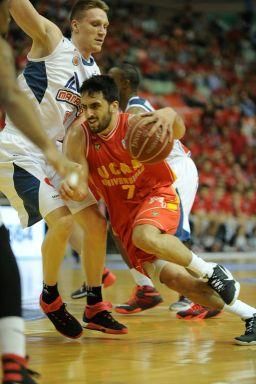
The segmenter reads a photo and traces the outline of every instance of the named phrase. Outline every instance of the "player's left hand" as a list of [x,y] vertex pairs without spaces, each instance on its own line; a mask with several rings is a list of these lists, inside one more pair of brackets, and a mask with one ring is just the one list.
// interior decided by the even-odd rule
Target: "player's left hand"
[[152,112],[140,114],[143,119],[143,125],[147,125],[153,123],[153,125],[151,129],[150,129],[148,133],[148,137],[151,137],[160,127],[161,131],[161,135],[160,140],[162,143],[168,135],[171,141],[173,137],[173,125],[176,118],[178,116],[176,111],[170,107],[166,107]]

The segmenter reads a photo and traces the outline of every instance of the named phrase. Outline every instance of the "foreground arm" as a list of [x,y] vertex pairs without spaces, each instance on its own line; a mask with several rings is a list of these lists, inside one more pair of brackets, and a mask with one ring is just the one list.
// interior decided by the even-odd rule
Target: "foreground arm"
[[13,58],[11,50],[6,41],[0,37],[0,104],[18,129],[43,151],[48,162],[63,176],[68,177],[73,173],[77,173],[78,169],[73,163],[69,161],[59,152],[51,141],[46,135],[39,122],[39,117],[35,112],[33,106],[28,98],[20,89],[16,81]]

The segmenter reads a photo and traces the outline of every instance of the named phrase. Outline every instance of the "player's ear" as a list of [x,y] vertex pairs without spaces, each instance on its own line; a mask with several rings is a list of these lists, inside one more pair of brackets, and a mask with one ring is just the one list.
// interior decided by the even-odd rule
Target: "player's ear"
[[77,33],[79,28],[78,23],[78,21],[74,19],[74,20],[71,21],[71,28],[72,32],[73,32]]
[[119,102],[117,101],[115,101],[111,103],[110,108],[110,112],[113,112],[111,113],[118,111],[119,109]]

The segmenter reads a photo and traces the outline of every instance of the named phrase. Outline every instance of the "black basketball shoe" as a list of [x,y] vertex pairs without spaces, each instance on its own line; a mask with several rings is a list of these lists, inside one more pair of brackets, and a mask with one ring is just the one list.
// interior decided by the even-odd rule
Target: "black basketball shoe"
[[229,305],[233,304],[235,302],[239,295],[240,289],[240,284],[234,279],[232,275],[226,268],[221,265],[218,264],[214,267],[212,276],[208,279],[208,284],[213,290],[217,292],[224,302]]
[[23,358],[19,356],[12,354],[5,354],[2,358],[3,375],[2,384],[37,384],[33,377],[39,377],[39,374],[27,368],[28,359]]
[[235,343],[239,345],[256,345],[256,313],[255,313],[252,318],[246,319],[245,321],[246,327],[244,335],[242,335],[238,337],[235,338]]
[[83,320],[85,324],[85,328],[87,329],[100,331],[105,333],[114,334],[124,334],[128,333],[127,327],[122,324],[118,322],[114,319],[109,311],[112,307],[111,303],[105,302],[100,302],[94,305],[87,305],[83,316]]

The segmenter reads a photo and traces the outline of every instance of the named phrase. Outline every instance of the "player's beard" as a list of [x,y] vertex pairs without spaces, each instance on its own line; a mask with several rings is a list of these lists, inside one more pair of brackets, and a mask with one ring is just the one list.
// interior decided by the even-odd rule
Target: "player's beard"
[[97,126],[93,126],[88,120],[88,124],[90,129],[93,133],[98,134],[106,130],[110,124],[112,117],[112,113],[110,111],[110,107],[106,114],[98,124]]

